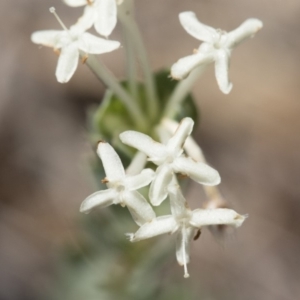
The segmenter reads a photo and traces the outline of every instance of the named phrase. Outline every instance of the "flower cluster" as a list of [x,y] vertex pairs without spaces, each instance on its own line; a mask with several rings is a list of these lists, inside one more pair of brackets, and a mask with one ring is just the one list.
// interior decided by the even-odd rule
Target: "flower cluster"
[[[187,266],[189,255],[190,242],[195,235],[203,226],[220,225],[230,225],[238,228],[243,222],[246,216],[241,215],[230,209],[202,209],[190,210],[178,184],[176,174],[184,175],[203,185],[214,186],[220,183],[219,173],[205,163],[197,162],[187,155],[184,150],[184,146],[189,138],[194,124],[193,120],[187,117],[182,120],[174,134],[170,137],[166,143],[160,143],[153,140],[150,136],[134,131],[126,131],[120,134],[120,138],[123,143],[135,148],[148,156],[148,160],[158,166],[155,172],[151,169],[143,169],[144,165],[140,159],[136,159],[134,170],[140,172],[134,175],[126,173],[119,157],[115,151],[107,142],[99,141],[97,153],[102,161],[106,176],[102,181],[107,184],[108,190],[96,192],[84,200],[80,208],[81,212],[88,212],[95,206],[105,207],[114,204],[120,204],[127,207],[134,220],[140,227],[137,232],[128,234],[130,241],[134,242],[149,238],[166,233],[176,234],[176,255],[178,263],[184,266],[184,277],[189,277]],[[168,196],[170,201],[171,215],[157,216],[149,203],[137,190],[150,184],[149,197],[150,203],[154,206],[159,206]]]
[[[223,93],[228,94],[232,88],[228,73],[232,50],[247,39],[252,37],[263,25],[261,21],[256,19],[248,19],[233,31],[227,32],[207,26],[198,21],[194,12],[187,11],[179,14],[179,20],[184,29],[192,36],[202,42],[198,49],[194,50],[194,54],[182,58],[172,65],[170,72],[173,79],[182,80],[171,92],[166,93],[169,97],[165,102],[158,98],[158,86],[151,69],[138,27],[133,17],[133,0],[63,0],[65,4],[74,7],[84,6],[83,14],[73,26],[67,28],[56,13],[54,8],[49,8],[64,30],[47,30],[34,32],[31,37],[32,42],[53,48],[59,55],[55,78],[61,83],[68,82],[76,70],[80,56],[93,72],[111,91],[105,99],[110,100],[113,94],[125,108],[127,117],[131,121],[134,129],[154,133],[159,137],[160,143],[143,133],[131,130],[120,133],[120,140],[126,145],[138,150],[129,167],[125,170],[120,158],[111,145],[103,140],[99,142],[97,152],[102,162],[106,176],[102,181],[107,185],[107,189],[92,194],[83,201],[80,212],[88,212],[95,207],[106,207],[113,204],[126,206],[139,228],[136,233],[128,233],[129,240],[134,242],[167,233],[176,234],[176,255],[178,263],[184,266],[184,277],[189,277],[187,266],[189,262],[189,252],[191,241],[198,238],[204,225],[212,229],[220,225],[239,227],[247,217],[227,208],[216,186],[221,180],[218,172],[207,164],[200,148],[190,136],[195,122],[190,118],[185,118],[178,124],[174,119],[189,92],[199,72],[192,72],[196,69],[201,70],[209,64],[214,63],[217,83]],[[93,54],[100,54],[110,52],[120,47],[120,42],[107,39],[116,26],[118,17],[123,28],[128,78],[125,86],[119,82],[105,66],[93,58]],[[178,182],[178,175],[188,177],[203,186],[209,201],[205,208],[190,210]],[[120,124],[119,128],[110,130],[109,136],[114,137],[123,130],[123,116],[111,107],[108,111],[116,113],[117,122],[112,121],[107,128],[114,127],[110,124]],[[170,215],[157,216],[153,208],[162,204],[167,198],[170,203]],[[150,184],[148,197],[144,197],[138,190]],[[139,66],[143,74],[143,92],[140,93]],[[87,32],[92,26],[104,39]],[[155,170],[145,167],[148,160],[157,166]],[[104,116],[105,106],[100,115]]]

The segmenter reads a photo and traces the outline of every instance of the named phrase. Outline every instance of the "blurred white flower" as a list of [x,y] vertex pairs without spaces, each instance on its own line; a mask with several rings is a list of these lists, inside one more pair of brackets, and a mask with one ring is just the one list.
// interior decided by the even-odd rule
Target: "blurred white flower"
[[191,134],[194,123],[191,118],[184,118],[179,125],[175,133],[165,145],[157,142],[147,135],[139,132],[131,131],[126,131],[120,134],[120,138],[123,143],[133,147],[145,153],[149,158],[149,160],[159,166],[156,171],[156,175],[151,185],[149,195],[150,200],[153,205],[158,206],[167,196],[168,192],[167,190],[168,186],[172,180],[174,173],[179,173],[188,176],[197,182],[206,185],[216,185],[220,183],[220,177],[218,172],[204,163],[196,162],[183,154],[183,146],[187,138]]
[[187,56],[178,60],[171,68],[171,76],[175,79],[185,79],[193,69],[201,65],[205,65],[215,61],[215,74],[219,87],[223,93],[228,94],[232,88],[232,84],[229,80],[228,71],[232,49],[245,40],[254,36],[255,33],[263,27],[263,23],[257,19],[248,19],[236,29],[228,33],[224,31],[212,28],[199,22],[194,12],[180,12],[179,19],[181,24],[187,32],[195,38],[203,42],[193,55]]
[[97,32],[102,35],[106,37],[110,35],[112,31],[115,27],[117,22],[117,4],[116,0],[63,0],[68,5],[74,7],[82,6],[86,5],[83,16],[80,18],[79,23],[84,22],[85,24],[89,24],[90,28],[93,24]]
[[59,83],[67,83],[73,75],[78,65],[78,61],[80,54],[80,50],[87,54],[100,54],[110,52],[120,47],[120,43],[117,41],[112,41],[100,38],[86,32],[83,26],[76,24],[69,29],[61,30],[47,30],[34,32],[31,36],[32,43],[40,44],[45,46],[52,47],[60,53],[56,70],[56,76]]
[[101,141],[98,145],[97,153],[102,161],[106,176],[106,178],[102,181],[107,184],[108,189],[106,190],[96,192],[85,199],[81,205],[80,210],[82,212],[88,212],[93,208],[97,206],[102,207],[106,207],[113,204],[119,204],[128,208],[133,218],[138,225],[141,225],[152,220],[155,216],[153,209],[143,196],[138,192],[136,190],[148,185],[153,180],[154,171],[150,169],[144,169],[140,174],[132,176],[126,175],[121,161],[118,155],[112,147],[108,143]]
[[169,187],[169,193],[172,215],[168,215],[155,218],[150,222],[148,222],[141,226],[137,232],[128,234],[130,241],[134,242],[146,239],[166,233],[176,233],[176,255],[178,263],[184,266],[184,278],[190,277],[187,270],[187,265],[190,259],[189,255],[190,251],[190,243],[193,237],[198,238],[199,234],[195,235],[197,230],[201,230],[202,226],[217,225],[230,225],[236,227],[241,226],[247,216],[240,215],[233,210],[229,209],[198,209],[191,211],[188,207],[186,201],[181,192],[179,186],[173,185]]

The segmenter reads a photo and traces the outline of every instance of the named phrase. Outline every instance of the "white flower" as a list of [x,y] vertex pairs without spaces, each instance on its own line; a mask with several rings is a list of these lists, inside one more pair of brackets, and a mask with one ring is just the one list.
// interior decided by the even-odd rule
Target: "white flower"
[[34,32],[31,36],[32,42],[46,46],[52,47],[56,50],[60,50],[60,54],[56,70],[56,76],[59,83],[67,83],[73,75],[78,65],[78,61],[80,54],[80,50],[85,53],[96,54],[100,54],[112,51],[120,47],[120,43],[117,41],[112,41],[103,39],[86,32],[84,27],[77,24],[70,28],[70,30],[47,30]]
[[223,93],[228,94],[232,88],[232,84],[229,80],[228,71],[232,49],[248,38],[253,37],[256,32],[262,28],[263,24],[259,19],[248,19],[236,29],[228,33],[224,31],[215,29],[199,22],[194,12],[181,12],[179,16],[181,24],[187,32],[195,38],[203,42],[198,49],[195,54],[179,59],[171,68],[171,76],[176,79],[183,79],[188,76],[191,71],[198,66],[207,64],[215,61],[215,74],[219,87]]
[[94,25],[97,32],[102,35],[106,37],[110,35],[112,31],[115,27],[117,22],[117,4],[116,0],[63,0],[68,5],[74,7],[82,6],[86,5],[83,15],[79,21],[83,21],[90,24],[90,26]]
[[178,186],[173,185],[169,189],[169,193],[172,215],[169,215],[158,217],[140,227],[138,231],[134,234],[128,234],[130,241],[134,242],[146,239],[166,233],[176,233],[176,255],[178,263],[184,266],[184,277],[189,277],[187,269],[187,265],[190,259],[189,255],[190,251],[190,243],[193,237],[197,238],[200,234],[195,235],[196,231],[201,229],[203,226],[216,225],[230,225],[236,227],[241,226],[247,216],[240,215],[233,210],[229,209],[198,209],[191,211],[188,207],[186,202]]
[[99,142],[97,152],[102,161],[106,176],[106,178],[102,181],[107,184],[108,189],[106,190],[96,192],[85,199],[81,205],[80,210],[82,212],[88,212],[96,206],[105,207],[114,204],[120,204],[123,206],[127,206],[133,218],[138,225],[141,225],[155,218],[155,214],[150,205],[142,195],[138,192],[136,190],[148,185],[153,180],[154,171],[150,169],[144,169],[140,174],[133,176],[126,175],[121,161],[118,155],[112,147],[107,143],[102,141]]
[[181,122],[174,134],[165,145],[157,142],[147,135],[139,132],[131,131],[126,131],[120,134],[120,138],[122,142],[143,152],[149,157],[149,160],[159,166],[156,172],[156,176],[151,185],[149,195],[151,203],[156,206],[161,204],[161,203],[167,196],[167,189],[173,177],[173,173],[180,173],[188,176],[197,182],[206,185],[216,185],[220,183],[220,177],[218,172],[204,163],[196,162],[190,158],[183,155],[183,146],[187,138],[191,133],[194,123],[191,118],[184,118]]

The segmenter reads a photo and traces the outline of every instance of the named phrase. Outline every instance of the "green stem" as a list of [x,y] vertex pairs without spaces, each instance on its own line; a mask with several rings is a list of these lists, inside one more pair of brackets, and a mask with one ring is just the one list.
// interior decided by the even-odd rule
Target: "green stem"
[[198,78],[204,71],[206,67],[206,65],[199,67],[191,72],[189,76],[185,79],[179,82],[171,95],[165,108],[163,116],[173,119],[176,115],[179,109],[181,104],[187,95],[189,94],[192,87],[195,82]]
[[133,121],[135,122],[139,129],[145,129],[147,125],[146,124],[145,119],[141,110],[136,103],[123,87],[119,84],[117,80],[111,72],[99,61],[92,55],[89,55],[86,63],[88,66],[99,79],[119,97],[119,98],[127,108],[132,117]]
[[147,110],[149,111],[149,115],[152,120],[156,120],[158,113],[158,100],[155,82],[150,66],[146,50],[138,27],[134,19],[133,14],[133,8],[131,0],[127,0],[120,6],[119,13],[119,18],[123,25],[130,34],[132,44],[134,44],[137,52],[138,56],[143,72],[145,80],[145,84],[147,95]]
[[131,39],[130,33],[128,30],[127,26],[123,26],[123,29],[126,48],[126,63],[128,78],[130,92],[132,96],[136,102],[138,101],[137,96],[138,98],[138,92],[137,71],[137,66],[135,58],[135,51],[134,46]]

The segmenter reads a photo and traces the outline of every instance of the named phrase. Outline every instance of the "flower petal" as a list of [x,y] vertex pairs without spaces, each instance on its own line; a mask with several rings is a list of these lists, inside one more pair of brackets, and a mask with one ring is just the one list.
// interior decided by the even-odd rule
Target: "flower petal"
[[232,88],[232,84],[229,80],[228,70],[229,68],[230,51],[221,49],[216,52],[215,57],[215,75],[220,89],[224,94],[228,94],[231,90]]
[[130,164],[126,169],[126,174],[131,175],[135,175],[140,173],[144,168],[147,162],[147,155],[144,153],[140,151],[137,151]]
[[[194,139],[190,136],[188,136],[184,144],[184,150],[186,151],[187,155],[191,157],[194,160],[200,162],[205,162],[205,160],[201,149]],[[179,124],[175,121],[167,118],[162,119],[162,127],[167,128],[165,129],[171,133],[169,134],[174,134]]]
[[247,216],[248,215],[239,215],[238,213],[231,209],[223,209],[219,208],[221,209],[197,209],[192,212],[192,215],[190,223],[191,225],[199,228],[203,226],[214,225],[231,225],[235,227],[237,227],[241,226]]
[[252,18],[253,19],[249,19],[242,23],[239,27],[232,31],[227,34],[227,41],[226,43],[227,47],[231,48],[231,49],[235,47],[244,41],[245,39],[252,38],[256,32],[257,32],[263,27],[263,23],[260,20]]
[[95,22],[95,28],[98,33],[106,37],[110,35],[110,34],[115,27],[117,22],[117,5],[116,0],[99,0],[95,9],[97,9],[97,18]]
[[189,275],[187,269],[187,264],[189,263],[190,259],[190,244],[196,230],[192,227],[183,227],[182,229],[178,231],[176,241],[176,257],[179,264],[179,265],[184,266],[184,277],[188,279]]
[[217,171],[206,164],[198,162],[196,162],[189,158],[184,157],[180,157],[175,159],[172,165],[173,166],[173,170],[177,173],[185,174],[195,181],[204,185],[217,185],[219,184],[221,180],[218,172]]
[[61,47],[61,52],[59,57],[57,66],[56,71],[56,77],[59,83],[65,83],[69,81],[75,72],[78,65],[79,53],[76,43],[72,43],[62,48]]
[[125,176],[125,171],[122,163],[120,158],[116,152],[110,144],[102,141],[100,141],[98,145],[97,152],[99,156],[102,161],[103,165],[106,175],[108,181],[117,181],[124,178]]
[[106,40],[95,36],[89,33],[85,32],[80,38],[78,41],[78,47],[83,51],[87,53],[96,54],[100,54],[110,52],[120,47],[120,42],[116,41]]
[[184,145],[184,150],[186,151],[187,155],[191,157],[194,160],[198,162],[205,162],[205,159],[203,153],[201,149],[195,140],[190,136],[189,136],[186,141]]
[[166,145],[167,143],[175,132],[177,127],[178,127],[179,123],[176,122],[177,125],[174,131],[170,132],[167,130],[163,124],[161,124],[155,127],[155,131],[158,136],[158,138],[161,143]]
[[170,183],[173,177],[173,173],[169,165],[163,165],[157,168],[156,175],[150,187],[149,194],[149,198],[152,205],[157,206],[161,204],[166,198],[168,194],[168,186]]
[[168,150],[174,153],[179,153],[177,152],[182,151],[183,146],[187,138],[191,133],[193,129],[194,123],[194,122],[191,118],[187,117],[183,119],[182,119],[174,134],[170,139],[167,144],[167,146]]
[[130,234],[130,242],[134,242],[146,239],[163,234],[168,233],[175,232],[178,226],[173,216],[169,215],[165,216],[162,216],[154,219],[150,222],[146,223],[140,227],[138,231],[134,234]]
[[60,36],[62,33],[62,31],[54,30],[47,30],[43,31],[39,31],[32,33],[31,37],[31,41],[34,43],[39,44],[50,47],[54,47],[55,48]]
[[89,2],[86,0],[63,0],[64,2],[65,3],[70,6],[75,7],[83,6],[87,4]]
[[146,200],[139,192],[135,191],[130,191],[132,192],[125,192],[123,195],[123,200],[126,205],[128,208],[135,222],[140,226],[147,222],[148,222],[152,221],[155,217],[155,213],[150,205]]
[[136,190],[148,185],[153,180],[155,172],[151,169],[144,169],[140,174],[133,176],[126,176],[126,178],[124,180],[124,184],[127,190],[132,191],[132,190]]
[[177,185],[171,185],[168,189],[169,194],[171,211],[173,216],[176,217],[182,216],[182,215],[186,213],[187,209],[187,204],[186,200],[182,194],[181,189],[180,191],[180,187],[177,183]]
[[116,204],[116,198],[118,197],[118,193],[115,190],[111,189],[106,189],[108,190],[99,191],[94,193],[85,199],[82,203],[80,208],[80,212],[84,212],[87,213],[93,208],[97,206],[101,208],[103,208],[113,204]]
[[176,63],[172,65],[171,70],[171,75],[173,79],[180,80],[186,78],[193,69],[201,65],[204,65],[209,63],[213,61],[214,57],[212,53],[204,53],[198,52],[198,53],[179,59]]
[[210,43],[213,43],[214,39],[214,37],[217,33],[215,29],[204,24],[200,22],[199,21],[196,16],[194,12],[189,11],[187,12],[183,12],[179,14],[179,19],[181,24],[187,32],[195,38],[202,41]]
[[94,24],[97,14],[92,6],[88,5],[87,5],[84,10],[84,11],[83,15],[79,18],[77,22],[74,26],[79,27],[83,29],[83,31],[85,31],[91,28]]
[[163,145],[155,141],[149,136],[139,132],[133,131],[126,131],[122,133],[121,132],[120,137],[121,141],[125,144],[135,148],[143,152],[149,156],[151,161],[155,163],[159,163],[165,158],[167,154],[166,147]]

